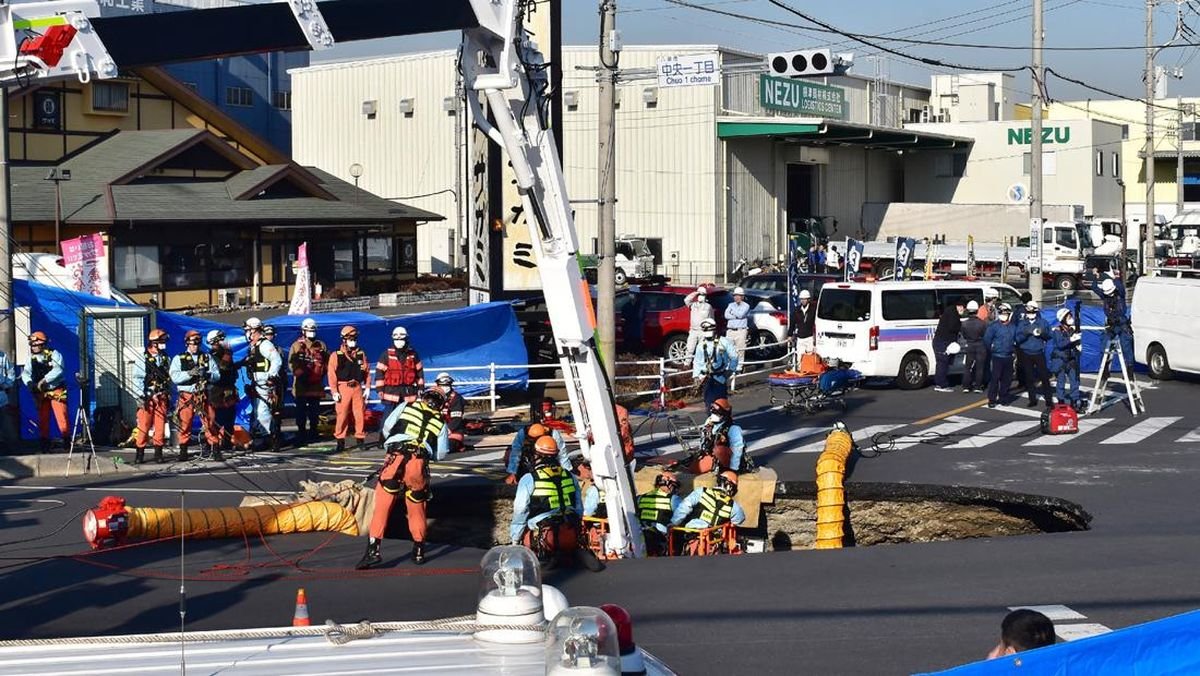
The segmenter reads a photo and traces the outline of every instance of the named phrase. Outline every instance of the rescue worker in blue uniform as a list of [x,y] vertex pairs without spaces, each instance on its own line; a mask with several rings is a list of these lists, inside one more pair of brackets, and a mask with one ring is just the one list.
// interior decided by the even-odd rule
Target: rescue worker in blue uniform
[[701,443],[700,454],[685,467],[695,474],[703,474],[714,471],[719,472],[730,470],[741,473],[749,470],[745,462],[745,442],[742,428],[733,422],[732,407],[728,399],[722,398],[713,401],[709,408],[710,414],[701,428]]
[[534,443],[535,461],[533,469],[519,480],[514,501],[510,535],[513,544],[523,544],[535,552],[543,563],[549,563],[580,550],[579,543],[581,528],[580,518],[582,514],[580,487],[574,476],[562,467],[558,460],[559,449],[552,436],[544,435]]
[[[727,524],[738,526],[745,522],[745,512],[734,500],[737,492],[738,476],[734,471],[725,471],[718,475],[714,486],[697,488],[679,503],[671,518],[671,526],[682,526],[691,529],[705,529],[721,527]],[[686,546],[686,552],[691,555],[706,554],[702,549],[701,536],[693,534]]]
[[252,400],[251,421],[251,434],[255,442],[262,440],[268,442],[272,450],[278,450],[279,442],[278,438],[274,433],[274,415],[280,375],[283,363],[282,357],[272,342],[266,339],[262,322],[255,316],[246,321],[243,327],[248,344],[248,351],[244,361],[247,380],[246,393]]
[[1016,340],[1018,361],[1021,367],[1029,400],[1026,406],[1037,407],[1039,391],[1046,408],[1052,407],[1052,392],[1049,379],[1050,375],[1046,360],[1046,350],[1050,337],[1050,327],[1040,315],[1038,305],[1034,302],[1028,302],[1024,308],[1025,312],[1017,328]]
[[1110,342],[1115,339],[1119,342],[1126,364],[1132,368],[1134,351],[1132,330],[1126,300],[1126,288],[1122,280],[1113,276],[1111,272],[1105,274],[1102,279],[1098,269],[1093,268],[1094,277],[1091,288],[1100,298],[1103,304],[1106,318],[1106,340]]
[[1048,369],[1056,375],[1056,393],[1059,403],[1068,403],[1078,410],[1083,406],[1080,394],[1080,384],[1079,363],[1082,340],[1081,334],[1075,330],[1073,313],[1067,307],[1057,310],[1056,317],[1059,323],[1052,333],[1051,341],[1052,349]]
[[538,438],[547,434],[553,439],[558,450],[558,457],[560,466],[569,471],[572,467],[563,435],[556,429],[550,429],[538,422],[534,422],[516,432],[510,447],[506,462],[506,478],[505,482],[509,485],[516,485],[519,477],[530,470],[534,453],[534,447]]
[[736,349],[728,339],[716,335],[717,323],[711,319],[706,319],[701,324],[701,339],[697,345],[693,359],[693,379],[700,381],[706,406],[711,407],[715,400],[728,397],[729,379],[737,369],[738,362]]
[[988,407],[993,408],[1002,403],[1007,403],[1013,375],[1013,357],[1016,346],[1016,327],[1012,320],[1012,307],[1005,303],[998,307],[997,321],[989,325],[984,335],[983,342],[991,357],[991,378],[988,388]]
[[678,494],[680,482],[673,472],[664,472],[655,477],[654,490],[637,497],[636,503],[638,518],[641,524],[647,551],[650,555],[659,556],[666,555],[668,528],[675,512],[682,501]]

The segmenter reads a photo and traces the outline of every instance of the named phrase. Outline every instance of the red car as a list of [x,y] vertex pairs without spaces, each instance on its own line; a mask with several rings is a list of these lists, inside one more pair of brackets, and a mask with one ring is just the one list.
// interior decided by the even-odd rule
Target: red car
[[[616,302],[618,318],[618,335],[622,349],[637,353],[653,353],[661,355],[673,362],[681,362],[685,360],[687,337],[690,326],[690,310],[685,304],[685,298],[698,287],[661,285],[653,286],[630,287],[628,294],[619,294]],[[725,327],[724,310],[733,300],[728,290],[706,284],[708,299],[714,310],[714,318],[722,335]]]

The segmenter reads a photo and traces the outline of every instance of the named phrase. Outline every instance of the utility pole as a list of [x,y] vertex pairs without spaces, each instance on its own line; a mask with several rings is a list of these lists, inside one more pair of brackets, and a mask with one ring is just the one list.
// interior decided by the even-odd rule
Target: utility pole
[[0,245],[0,347],[8,356],[11,363],[15,363],[16,355],[14,299],[12,283],[12,260],[10,246],[12,231],[10,203],[9,145],[8,130],[9,117],[8,106],[8,89],[0,86],[0,185]]
[[1177,99],[1177,110],[1176,143],[1177,147],[1176,160],[1176,177],[1177,191],[1176,200],[1177,214],[1183,211],[1184,207],[1184,165],[1183,142],[1184,106],[1181,95]]
[[616,0],[601,0],[599,7],[601,27],[600,33],[598,83],[598,163],[597,252],[599,256],[596,316],[603,367],[611,383],[615,381],[615,226],[615,126],[617,53],[611,48],[620,46],[615,44]]
[[1138,231],[1138,269],[1141,274],[1148,274],[1153,262],[1153,242],[1155,222],[1155,194],[1154,120],[1155,78],[1154,66],[1155,52],[1153,41],[1153,20],[1155,0],[1146,0],[1145,27],[1145,67],[1144,71],[1146,128],[1145,133],[1145,173],[1146,181],[1145,214],[1143,227]]
[[1044,107],[1043,97],[1045,76],[1043,57],[1044,31],[1043,24],[1043,0],[1033,0],[1032,52],[1033,64],[1033,85],[1030,169],[1030,232],[1029,291],[1035,301],[1041,303],[1043,292],[1041,262],[1044,255],[1041,228],[1043,221],[1043,176],[1042,135]]

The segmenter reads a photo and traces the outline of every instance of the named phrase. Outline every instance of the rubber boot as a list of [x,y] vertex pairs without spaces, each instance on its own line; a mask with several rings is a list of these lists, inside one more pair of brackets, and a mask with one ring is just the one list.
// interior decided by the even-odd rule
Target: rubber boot
[[143,464],[144,460],[144,448],[137,448],[136,451],[134,461],[134,465],[139,465]]
[[274,452],[278,452],[281,447],[280,435],[277,433],[270,436],[270,451]]
[[426,559],[425,554],[425,543],[421,542],[414,542],[412,552],[412,559],[415,565],[423,565]]
[[51,449],[50,439],[41,439],[39,446],[39,453],[49,453]]
[[189,444],[181,444],[179,447],[179,462],[185,462],[189,460]]
[[214,444],[212,447],[212,453],[211,457],[213,461],[220,462],[224,462],[225,458],[220,446],[221,445]]
[[370,538],[368,544],[366,551],[356,566],[356,570],[363,570],[375,567],[382,563],[381,552],[381,545],[380,541],[374,538]]
[[162,446],[154,446],[154,462],[157,464],[161,464],[165,462],[163,455],[163,450],[164,450]]
[[336,452],[341,453],[345,451],[345,439],[337,439],[336,442]]

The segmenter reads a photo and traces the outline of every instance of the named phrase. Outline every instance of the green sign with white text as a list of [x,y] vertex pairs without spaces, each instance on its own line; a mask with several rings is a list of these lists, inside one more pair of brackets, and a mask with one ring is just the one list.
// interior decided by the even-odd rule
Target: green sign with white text
[[782,111],[807,116],[842,120],[846,118],[846,106],[843,88],[809,82],[802,80],[760,75],[760,102],[764,109]]

